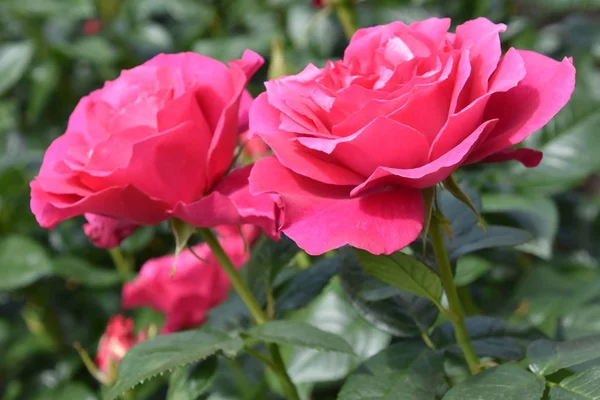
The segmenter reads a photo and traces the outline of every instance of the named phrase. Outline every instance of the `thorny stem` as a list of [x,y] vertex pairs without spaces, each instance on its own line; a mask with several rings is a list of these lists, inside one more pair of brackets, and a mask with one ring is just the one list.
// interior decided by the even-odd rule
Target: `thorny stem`
[[[257,324],[262,324],[268,321],[267,316],[247,285],[242,278],[239,272],[223,249],[213,232],[207,228],[201,228],[198,232],[202,238],[207,244],[211,250],[214,256],[228,276],[234,288],[249,310]],[[272,362],[268,364],[272,368],[279,380],[282,388],[288,400],[299,400],[299,396],[296,388],[287,373],[277,345],[272,343],[267,343],[271,356]]]
[[443,221],[438,214],[433,216],[429,230],[434,254],[442,282],[445,290],[450,312],[448,314],[454,327],[456,340],[464,355],[467,363],[472,374],[478,373],[480,369],[480,362],[471,343],[464,321],[464,315],[454,280],[448,255],[443,239]]

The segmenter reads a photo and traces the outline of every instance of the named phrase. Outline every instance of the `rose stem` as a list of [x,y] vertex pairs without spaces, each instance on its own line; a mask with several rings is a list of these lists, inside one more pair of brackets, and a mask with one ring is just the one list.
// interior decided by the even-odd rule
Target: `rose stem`
[[448,254],[443,241],[442,219],[435,215],[431,221],[429,232],[434,254],[442,282],[445,289],[449,307],[449,317],[454,327],[456,340],[463,353],[472,375],[478,373],[480,368],[480,361],[474,350],[464,323],[464,316],[456,287],[454,281]]
[[109,253],[112,260],[120,277],[122,282],[126,282],[133,277],[133,272],[130,264],[125,258],[119,247],[115,247],[108,250]]
[[340,1],[333,3],[339,20],[346,36],[349,40],[351,38],[357,29],[356,24],[356,18],[355,11],[353,8],[353,4],[347,4],[347,1]]
[[[199,233],[202,238],[207,244],[215,257],[229,278],[234,288],[249,310],[258,325],[265,323],[268,319],[261,307],[249,288],[243,280],[239,272],[235,267],[215,236],[211,230],[207,228],[200,228]],[[272,342],[267,344],[273,363],[278,368],[274,371],[278,378],[284,392],[289,400],[299,400],[299,396],[294,385],[286,371],[278,346]]]

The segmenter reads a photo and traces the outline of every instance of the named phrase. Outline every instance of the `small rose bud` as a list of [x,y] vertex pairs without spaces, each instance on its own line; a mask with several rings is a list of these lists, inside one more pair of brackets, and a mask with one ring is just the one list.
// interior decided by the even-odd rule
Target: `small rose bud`
[[119,314],[111,318],[108,323],[106,330],[99,342],[95,363],[105,382],[113,382],[115,379],[116,368],[121,360],[129,350],[136,344],[148,338],[146,331],[142,331],[136,335],[134,331],[134,320]]
[[95,214],[88,214],[90,213],[84,215],[88,222],[83,227],[84,232],[91,242],[98,247],[108,249],[118,246],[121,241],[133,233],[138,227],[138,226],[129,222]]

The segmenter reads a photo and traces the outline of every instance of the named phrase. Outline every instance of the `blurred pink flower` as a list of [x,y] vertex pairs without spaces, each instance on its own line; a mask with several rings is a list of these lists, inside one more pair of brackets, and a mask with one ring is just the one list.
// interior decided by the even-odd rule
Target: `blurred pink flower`
[[[175,260],[175,255],[169,255],[149,260],[143,265],[137,277],[123,287],[122,302],[123,308],[149,307],[164,314],[167,318],[161,330],[163,334],[201,325],[205,320],[208,311],[226,299],[229,290],[230,281],[205,243],[193,247],[194,251],[202,260],[197,259],[187,248],[177,256],[174,276],[172,270]],[[222,246],[236,267],[241,267],[250,257],[249,247],[257,238],[260,231],[256,226],[245,225],[240,228],[233,226],[221,226],[216,229]]]

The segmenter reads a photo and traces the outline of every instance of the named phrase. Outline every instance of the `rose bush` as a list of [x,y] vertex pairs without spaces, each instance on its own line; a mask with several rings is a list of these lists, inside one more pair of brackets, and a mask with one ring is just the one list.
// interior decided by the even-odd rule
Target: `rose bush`
[[[161,329],[162,334],[198,326],[205,322],[205,313],[226,299],[230,286],[230,281],[206,244],[202,244],[193,247],[194,252],[204,261],[199,260],[191,251],[186,249],[177,256],[170,255],[148,260],[142,267],[136,278],[123,287],[122,302],[123,308],[134,308],[147,306],[164,314],[167,318]],[[241,267],[250,257],[249,247],[258,237],[259,231],[255,226],[245,225],[240,228],[227,226],[217,228],[221,244],[226,253],[237,268]]]
[[460,166],[477,162],[517,160],[530,167],[540,163],[541,153],[528,149],[512,147],[549,121],[567,102],[574,88],[575,70],[569,58],[559,62],[534,52],[509,49],[503,57],[499,35],[506,27],[481,18],[459,25],[454,33],[448,32],[451,20],[434,18],[408,25],[400,22],[358,30],[352,38],[342,60],[328,63],[324,69],[310,65],[300,74],[266,82],[266,91],[256,99],[250,112],[250,131],[261,136],[276,156],[260,160],[252,170],[250,188],[253,194],[273,194],[283,213],[283,231],[309,254],[320,254],[347,244],[378,254],[397,251],[412,242],[422,230],[424,217],[421,189],[440,183]]
[[224,224],[256,223],[273,235],[274,206],[267,196],[253,197],[248,193],[247,178],[251,167],[239,168],[229,172],[237,143],[239,131],[246,128],[248,108],[252,100],[245,90],[247,81],[263,63],[262,57],[248,50],[241,59],[229,63],[229,68],[220,62],[194,53],[162,54],[131,70],[123,71],[119,77],[80,101],[71,116],[65,134],[56,139],[47,150],[39,174],[31,184],[31,208],[41,226],[48,228],[65,219],[86,213],[98,214],[140,225],[150,225],[175,217],[195,226],[208,227]]

